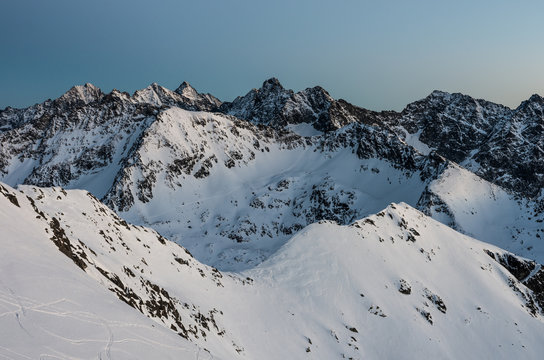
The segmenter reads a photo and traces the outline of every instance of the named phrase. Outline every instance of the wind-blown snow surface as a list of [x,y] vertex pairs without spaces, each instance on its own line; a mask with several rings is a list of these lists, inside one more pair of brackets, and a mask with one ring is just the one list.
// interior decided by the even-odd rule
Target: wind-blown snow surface
[[[261,359],[298,358],[457,358],[477,359],[489,357],[539,359],[544,349],[541,338],[544,328],[542,316],[531,292],[487,253],[504,254],[503,250],[463,235],[434,220],[405,204],[393,204],[383,211],[347,226],[324,222],[310,225],[299,232],[266,261],[255,268],[241,273],[223,273],[197,262],[180,247],[164,239],[152,230],[127,224],[86,192],[22,187],[24,194],[4,185],[0,190],[0,221],[2,248],[0,255],[0,327],[3,331],[0,354],[8,359],[53,355],[58,357],[147,358],[197,358],[199,348],[190,344],[187,339],[200,346],[200,357]],[[114,296],[124,299],[127,305],[115,300]],[[539,265],[528,277],[536,276]]]

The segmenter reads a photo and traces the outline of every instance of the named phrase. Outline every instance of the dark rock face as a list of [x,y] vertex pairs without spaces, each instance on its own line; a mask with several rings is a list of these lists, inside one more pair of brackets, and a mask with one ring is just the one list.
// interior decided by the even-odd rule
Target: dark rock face
[[182,106],[179,106],[187,110],[208,111],[217,111],[221,104],[221,101],[212,95],[207,93],[203,94],[198,93],[189,83],[183,82],[174,92],[177,94],[179,94],[182,100],[181,102]]
[[463,94],[451,94],[435,90],[431,95],[419,101],[409,104],[390,125],[401,125],[411,134],[421,131],[419,140],[435,150],[443,156],[455,162],[461,162],[468,156],[472,150],[482,145],[487,139],[491,130],[503,119],[508,116],[510,112],[508,108],[482,100],[477,100]]
[[[522,294],[526,298],[527,306],[535,316],[538,311],[542,314],[544,314],[544,271],[541,264],[538,264],[531,260],[524,259],[509,253],[494,253],[488,250],[485,250],[489,256],[499,263],[513,275],[517,281],[521,283],[531,290],[532,294]],[[513,284],[517,291],[520,292],[519,285]],[[539,307],[535,306],[535,303],[539,305]]]
[[452,94],[436,91],[424,99],[410,104],[398,115],[389,117],[386,121],[399,136],[404,137],[404,132],[411,134],[419,134],[418,140],[449,160],[459,163],[483,178],[523,197],[532,198],[538,197],[544,184],[544,159],[542,147],[544,140],[543,100],[539,95],[534,95],[514,110],[482,100],[477,100],[463,94]]
[[544,308],[544,270],[540,269],[539,271],[528,279],[524,281],[524,285],[525,285],[532,290],[536,301],[539,305],[542,313]]
[[523,102],[518,108],[514,110],[511,117],[499,124],[489,138],[487,142],[480,147],[473,158],[480,165],[476,172],[484,178],[492,181],[503,187],[528,197],[538,197],[544,184],[544,99],[537,95],[533,95],[529,100]]
[[16,109],[9,107],[0,112],[0,132],[17,128],[28,122],[43,118],[42,123],[46,124],[48,119],[55,113],[71,112],[73,109],[78,108],[101,101],[105,96],[100,89],[88,83],[81,86],[74,86],[64,94],[56,100],[48,100],[43,103],[34,105],[25,109]]
[[253,89],[242,97],[238,97],[232,102],[223,103],[220,108],[220,111],[257,124],[264,124],[268,125],[272,123],[276,124],[281,120],[282,110],[287,101],[294,95],[294,91],[284,89],[276,78],[272,78],[265,81],[260,89]]
[[411,289],[411,285],[406,281],[407,280],[401,279],[399,283],[398,291],[403,294],[408,295],[410,295],[412,291]]

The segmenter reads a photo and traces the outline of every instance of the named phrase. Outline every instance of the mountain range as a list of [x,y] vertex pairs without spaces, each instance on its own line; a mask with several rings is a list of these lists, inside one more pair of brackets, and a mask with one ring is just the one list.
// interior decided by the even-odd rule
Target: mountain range
[[[91,84],[74,87],[60,97],[23,109],[7,108],[0,112],[0,203],[3,252],[0,327],[5,342],[0,351],[6,357],[68,356],[110,358],[309,358],[456,358],[509,357],[538,358],[544,349],[541,340],[544,311],[544,245],[543,145],[544,99],[535,94],[515,109],[462,95],[437,91],[399,111],[374,112],[333,98],[319,86],[296,92],[284,88],[274,77],[229,103],[199,92],[184,81],[174,92],[155,84],[131,94],[114,90],[107,95]],[[51,289],[63,287],[61,294]]]

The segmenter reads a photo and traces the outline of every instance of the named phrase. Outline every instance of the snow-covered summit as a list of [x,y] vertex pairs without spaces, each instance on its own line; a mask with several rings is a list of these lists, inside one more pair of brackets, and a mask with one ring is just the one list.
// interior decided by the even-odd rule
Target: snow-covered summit
[[196,90],[188,83],[188,82],[184,81],[180,85],[175,91],[177,93],[193,100],[197,98],[198,94]]
[[174,92],[155,83],[154,83],[144,89],[136,91],[133,96],[133,101],[140,103],[144,103],[153,105],[157,107],[168,106],[174,106],[190,110],[215,111],[221,103],[219,100],[209,94],[200,94],[186,82],[183,82]]
[[78,85],[73,87],[60,97],[57,99],[57,103],[66,106],[75,106],[86,105],[93,102],[100,100],[104,95],[100,89],[89,83],[82,85]]
[[133,96],[134,101],[142,103],[148,103],[159,107],[163,105],[172,105],[176,103],[175,93],[161,86],[156,83],[152,83],[147,87],[143,89],[136,91]]
[[219,99],[208,93],[200,93],[187,82],[185,80],[174,92],[180,95],[184,103],[189,106],[183,107],[190,110],[211,111],[215,111],[219,108],[222,103]]

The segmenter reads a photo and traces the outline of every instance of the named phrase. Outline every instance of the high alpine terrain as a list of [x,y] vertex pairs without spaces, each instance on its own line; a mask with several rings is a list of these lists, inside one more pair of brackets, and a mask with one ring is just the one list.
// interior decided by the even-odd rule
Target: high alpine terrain
[[541,339],[544,302],[544,245],[543,155],[544,100],[536,94],[515,109],[466,96],[437,91],[399,111],[374,112],[331,97],[321,86],[296,92],[286,89],[275,78],[228,103],[207,94],[201,94],[185,82],[173,92],[156,84],[130,94],[114,90],[107,95],[91,84],[74,87],[61,97],[23,109],[7,108],[0,113],[0,200],[2,253],[0,330],[5,341],[0,346],[3,357],[50,357],[149,358],[155,349],[159,358],[407,358],[424,357],[453,358],[511,357],[536,358],[544,351]]

